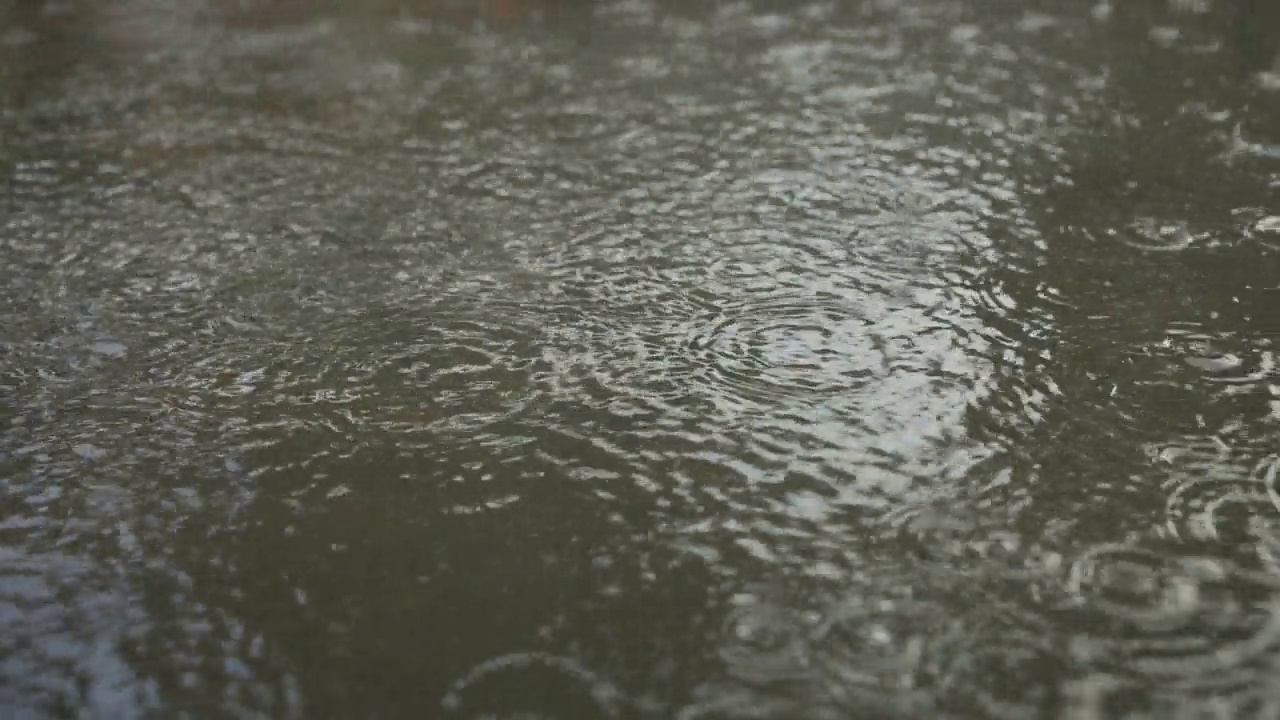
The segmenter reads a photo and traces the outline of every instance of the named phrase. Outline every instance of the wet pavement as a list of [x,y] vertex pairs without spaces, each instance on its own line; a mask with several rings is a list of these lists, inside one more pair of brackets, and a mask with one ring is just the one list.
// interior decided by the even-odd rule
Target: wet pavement
[[1276,718],[1280,708],[1280,433],[1280,96],[1273,17],[1265,3],[1116,4],[918,0],[859,2],[384,2],[0,3],[0,554],[0,717],[529,718]]

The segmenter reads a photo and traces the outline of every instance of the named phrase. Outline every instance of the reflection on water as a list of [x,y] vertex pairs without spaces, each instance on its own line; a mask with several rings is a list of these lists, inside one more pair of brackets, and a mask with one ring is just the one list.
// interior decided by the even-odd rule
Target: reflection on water
[[1264,73],[1276,50],[1266,3],[1117,5],[906,2],[840,3],[501,2],[172,4],[135,0],[121,4],[15,2],[0,14],[0,504],[0,706],[15,716],[749,718],[1275,717],[1280,656],[1280,383],[1274,370],[1280,294],[1278,96]]

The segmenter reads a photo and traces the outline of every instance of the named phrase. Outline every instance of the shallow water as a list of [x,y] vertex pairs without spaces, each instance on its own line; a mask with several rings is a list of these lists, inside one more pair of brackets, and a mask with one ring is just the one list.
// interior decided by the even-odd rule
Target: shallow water
[[1280,711],[1280,401],[1280,121],[1269,34],[1242,35],[1225,12],[929,0],[864,3],[505,2],[358,5],[129,3],[0,6],[0,507],[0,706],[15,717],[290,717],[833,718],[1272,718]]

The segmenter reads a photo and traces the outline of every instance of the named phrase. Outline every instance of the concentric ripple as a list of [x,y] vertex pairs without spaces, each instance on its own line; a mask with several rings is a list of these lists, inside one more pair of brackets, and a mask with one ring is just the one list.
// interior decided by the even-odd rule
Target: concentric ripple
[[918,685],[928,674],[928,630],[944,626],[939,606],[895,597],[866,587],[804,610],[771,593],[752,589],[735,596],[720,655],[729,677],[724,681],[699,687],[694,700],[676,716],[682,720],[704,720],[747,717],[820,719],[853,717],[850,713],[867,713],[867,717],[916,719],[938,716],[930,689]]
[[1252,533],[1250,527],[1254,519],[1271,517],[1280,520],[1280,496],[1277,492],[1276,479],[1280,458],[1269,456],[1259,461],[1250,472],[1221,462],[1203,465],[1176,482],[1166,504],[1166,530],[1172,537],[1199,540],[1247,540]]
[[508,655],[490,659],[478,665],[456,681],[442,702],[442,709],[447,717],[494,717],[495,710],[505,717],[544,717],[544,712],[562,714],[570,710],[578,717],[606,720],[621,717],[623,698],[614,686],[571,659],[534,652]]
[[1197,326],[1184,323],[1182,327],[1172,327],[1167,330],[1163,346],[1179,353],[1184,364],[1200,372],[1205,381],[1223,386],[1222,392],[1227,395],[1252,393],[1263,383],[1277,376],[1276,358],[1267,338],[1233,333],[1210,333]]
[[1234,562],[1212,556],[1170,554],[1167,550],[1127,543],[1103,543],[1083,552],[1072,566],[1066,589],[1080,626],[1095,629],[1075,642],[1072,652],[1088,668],[1114,675],[1120,682],[1111,690],[1144,686],[1148,703],[1167,704],[1174,698],[1197,701],[1212,695],[1228,697],[1233,704],[1245,703],[1265,697],[1274,659],[1280,648],[1280,579],[1241,570]]
[[[1072,568],[1067,584],[1068,595],[1078,604],[1100,613],[1108,618],[1147,632],[1159,632],[1183,627],[1200,609],[1198,577],[1189,577],[1177,572],[1168,559],[1155,552],[1120,544],[1108,544],[1092,548],[1077,559]],[[1205,567],[1210,570],[1209,579],[1222,574]]]
[[1106,232],[1107,236],[1125,245],[1140,250],[1154,252],[1173,252],[1185,250],[1196,244],[1200,236],[1181,222],[1162,220],[1152,217],[1140,217],[1118,228],[1111,229]]
[[689,339],[688,346],[700,363],[705,382],[725,387],[747,399],[791,398],[814,399],[836,393],[856,391],[872,379],[887,372],[885,350],[873,324],[849,308],[817,303],[800,303],[791,298],[781,298],[775,302],[761,301],[736,308],[733,317],[718,316],[705,322]]

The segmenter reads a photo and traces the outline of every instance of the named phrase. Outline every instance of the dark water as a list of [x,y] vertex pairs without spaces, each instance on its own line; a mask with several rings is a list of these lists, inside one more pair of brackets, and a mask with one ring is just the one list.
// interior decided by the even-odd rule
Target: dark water
[[1280,698],[1280,89],[1270,65],[1280,24],[1268,3],[1186,7],[925,0],[865,3],[524,2],[381,4],[23,3],[0,4],[0,714],[4,718],[945,718],[1278,718]]

